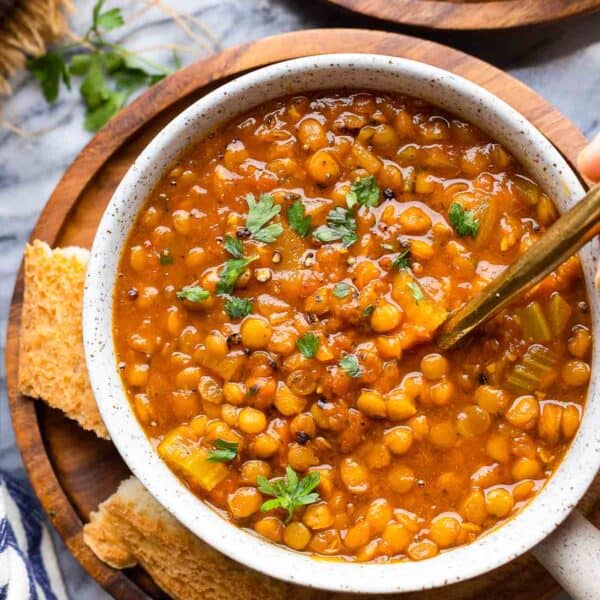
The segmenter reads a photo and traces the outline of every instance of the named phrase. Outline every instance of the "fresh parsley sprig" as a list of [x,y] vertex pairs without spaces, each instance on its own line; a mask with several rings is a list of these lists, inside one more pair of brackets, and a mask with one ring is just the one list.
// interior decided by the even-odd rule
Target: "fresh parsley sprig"
[[235,459],[240,445],[236,442],[230,442],[219,438],[214,441],[214,448],[209,451],[207,460],[210,462],[229,462]]
[[475,217],[475,213],[469,210],[465,210],[463,206],[457,202],[455,202],[450,206],[449,213],[449,218],[451,223],[457,234],[461,237],[469,236],[476,237],[480,226],[480,221]]
[[310,332],[305,334],[297,340],[296,344],[298,349],[302,355],[306,358],[311,358],[315,357],[318,350],[320,346],[320,338]]
[[115,114],[120,110],[133,92],[142,87],[152,85],[173,71],[158,65],[116,43],[109,42],[105,37],[107,33],[125,24],[120,7],[103,11],[105,0],[97,0],[93,8],[91,25],[81,41],[56,47],[45,54],[37,57],[30,57],[27,61],[27,67],[39,83],[45,98],[48,102],[55,102],[59,95],[61,82],[70,90],[72,76],[84,78],[79,88],[86,107],[84,127],[90,131],[97,131]]
[[225,301],[225,311],[231,319],[241,319],[253,312],[253,308],[252,301],[246,298],[242,298],[231,296]]
[[216,285],[216,295],[227,295],[232,293],[238,279],[250,264],[258,259],[258,256],[247,257],[230,259],[225,262],[225,266],[221,273]]
[[274,498],[263,503],[261,507],[261,512],[266,512],[274,509],[281,508],[287,511],[287,515],[286,522],[289,522],[292,518],[296,509],[301,506],[311,504],[320,500],[319,494],[312,491],[318,486],[320,479],[320,475],[318,471],[313,471],[309,473],[303,478],[299,479],[297,473],[288,465],[286,468],[286,473],[285,478],[269,481],[263,476],[256,477],[259,491]]
[[359,179],[352,184],[350,190],[346,196],[346,201],[348,208],[351,208],[357,204],[362,206],[373,207],[379,206],[380,200],[380,191],[375,176],[372,175]]
[[406,269],[410,268],[411,264],[411,258],[410,251],[408,248],[400,251],[397,255],[392,262],[392,267],[398,270],[402,269]]
[[325,243],[335,241],[341,241],[343,246],[348,247],[358,241],[357,226],[352,210],[341,207],[336,207],[329,212],[326,218],[326,224],[319,227],[313,232],[313,236],[319,241]]
[[352,292],[352,287],[346,282],[341,281],[335,284],[332,292],[335,297],[341,299],[345,298]]
[[267,224],[271,219],[280,214],[281,210],[281,206],[276,203],[272,194],[262,193],[257,201],[253,194],[247,194],[246,199],[248,206],[248,214],[246,222],[246,227],[252,233],[252,238],[265,243],[272,243],[280,236],[283,231],[282,225],[278,223]]
[[226,235],[223,245],[224,249],[232,256],[235,258],[243,258],[243,245],[241,240],[237,238],[233,238],[232,236]]
[[185,300],[194,303],[199,303],[209,299],[210,293],[199,285],[189,285],[191,286],[186,286],[176,293],[176,297],[180,300]]
[[312,219],[310,216],[306,216],[305,212],[305,208],[303,204],[300,200],[297,200],[287,208],[286,216],[289,224],[292,229],[302,237],[306,237],[309,235],[312,225]]
[[362,370],[359,361],[356,355],[352,354],[347,354],[339,360],[339,364],[346,372],[349,376],[353,378],[357,378],[361,376]]

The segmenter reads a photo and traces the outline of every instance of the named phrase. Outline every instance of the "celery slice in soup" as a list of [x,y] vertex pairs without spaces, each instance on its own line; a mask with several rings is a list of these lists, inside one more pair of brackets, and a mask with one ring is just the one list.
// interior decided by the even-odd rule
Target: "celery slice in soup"
[[572,309],[568,302],[562,297],[560,293],[556,292],[551,297],[547,305],[546,312],[550,328],[554,337],[558,337],[564,330],[568,323],[572,313]]
[[518,319],[522,332],[527,339],[536,342],[546,342],[552,340],[552,333],[550,327],[539,302],[535,301],[529,304],[525,307],[516,309],[515,313]]
[[523,357],[520,363],[516,365],[505,381],[509,390],[515,393],[532,392],[545,388],[554,380],[554,370],[557,360],[556,355],[544,346],[537,344],[533,344],[528,350]]

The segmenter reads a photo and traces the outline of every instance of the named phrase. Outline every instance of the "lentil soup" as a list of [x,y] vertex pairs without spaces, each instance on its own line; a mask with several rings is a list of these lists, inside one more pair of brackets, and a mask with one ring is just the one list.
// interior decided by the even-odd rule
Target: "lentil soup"
[[164,460],[191,490],[234,522],[295,550],[358,561],[430,558],[445,549],[470,542],[518,511],[543,485],[559,463],[580,422],[590,373],[591,327],[579,258],[573,257],[469,339],[462,348],[440,353],[435,344],[436,330],[449,313],[471,298],[536,240],[558,216],[553,203],[504,149],[476,128],[421,101],[401,96],[363,92],[318,93],[271,101],[238,118],[193,145],[166,174],[143,206],[126,243],[115,288],[114,339],[123,381],[138,420]]

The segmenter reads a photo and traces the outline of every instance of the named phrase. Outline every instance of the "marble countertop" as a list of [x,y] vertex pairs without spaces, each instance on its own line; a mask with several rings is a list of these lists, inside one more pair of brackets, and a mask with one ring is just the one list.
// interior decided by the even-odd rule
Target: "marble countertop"
[[[193,7],[193,15],[198,22],[192,25],[193,39],[156,6],[144,11],[152,2],[148,0],[107,0],[107,7],[122,5],[129,24],[117,36],[131,48],[155,48],[146,55],[168,65],[172,52],[162,47],[165,43],[187,47],[180,55],[184,64],[224,47],[291,30],[319,27],[344,27],[383,28],[428,38],[451,45],[488,61],[509,72],[536,90],[568,117],[590,138],[600,127],[600,14],[572,20],[566,23],[536,29],[491,33],[444,33],[393,27],[384,23],[351,15],[317,1],[302,0],[167,0],[163,3],[184,12]],[[82,129],[83,109],[77,91],[62,93],[58,102],[49,107],[30,77],[23,73],[14,80],[15,93],[0,106],[0,290],[0,467],[22,480],[27,480],[14,441],[7,404],[4,367],[4,348],[9,306],[15,276],[25,244],[43,206],[68,165],[92,136]],[[109,597],[83,571],[55,534],[58,553],[70,597],[95,600]],[[94,0],[76,0],[77,10],[71,18],[72,30],[80,34],[87,28]]]

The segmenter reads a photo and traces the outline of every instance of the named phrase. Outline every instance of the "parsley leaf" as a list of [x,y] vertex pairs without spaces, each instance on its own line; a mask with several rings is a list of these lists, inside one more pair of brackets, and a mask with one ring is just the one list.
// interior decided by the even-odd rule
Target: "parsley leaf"
[[413,282],[409,282],[407,285],[411,291],[411,294],[417,305],[419,304],[419,302],[425,299],[425,297],[420,287],[417,283]]
[[223,294],[232,294],[236,281],[251,263],[258,259],[258,256],[254,256],[247,258],[239,258],[227,260],[216,286],[216,292],[218,295]]
[[320,346],[320,338],[314,334],[309,332],[304,335],[297,340],[296,344],[298,349],[305,358],[313,358],[316,354]]
[[361,368],[357,357],[353,354],[348,354],[339,360],[339,365],[347,372],[350,377],[354,378],[358,378],[361,374]]
[[405,249],[400,251],[400,252],[395,258],[392,263],[392,267],[398,269],[397,270],[410,268],[411,262],[410,249]]
[[346,197],[346,201],[348,208],[351,208],[357,204],[369,207],[376,207],[379,205],[380,195],[380,191],[375,176],[371,175],[355,181],[351,186],[351,188]]
[[475,218],[475,215],[473,211],[465,210],[458,202],[454,202],[450,207],[449,212],[449,219],[457,234],[461,237],[467,236],[476,237],[479,230],[480,224],[479,220]]
[[363,311],[363,316],[366,318],[370,317],[374,310],[374,305],[370,304],[366,306]]
[[44,55],[37,57],[28,59],[26,65],[29,70],[40,84],[45,99],[49,102],[54,102],[57,98],[61,79],[70,90],[70,75],[63,57],[57,52],[51,51]]
[[176,293],[176,297],[180,300],[186,300],[193,303],[199,303],[209,299],[210,293],[199,285],[192,285],[190,286],[186,286]]
[[358,241],[357,226],[352,212],[342,207],[336,207],[329,212],[326,219],[326,224],[319,227],[314,231],[313,235],[319,242],[330,242],[340,240],[346,248]]
[[249,194],[245,197],[248,204],[248,214],[246,222],[246,227],[251,233],[253,238],[259,241],[272,244],[283,231],[283,227],[279,224],[266,225],[272,218],[280,214],[281,210],[281,206],[275,203],[273,195],[264,193],[259,195],[259,198],[257,202],[253,194]]
[[312,220],[310,216],[305,216],[305,208],[302,202],[298,200],[288,207],[286,215],[291,228],[302,237],[308,236],[312,225]]
[[210,450],[207,460],[210,462],[231,462],[236,456],[238,451],[239,445],[237,442],[230,442],[217,438],[214,443],[214,449]]
[[243,258],[243,248],[242,241],[237,238],[227,235],[224,242],[223,246],[226,251],[235,258]]
[[161,265],[168,265],[173,264],[174,260],[169,248],[164,248],[161,253],[160,256],[159,260]]
[[104,29],[106,32],[119,27],[125,23],[120,8],[113,8],[103,13],[99,12],[102,10],[105,0],[97,0],[93,8],[92,21],[91,30],[97,33],[99,29]]
[[256,477],[259,491],[267,495],[274,496],[274,498],[263,503],[260,510],[263,512],[279,508],[285,509],[288,513],[286,523],[291,520],[296,509],[301,506],[311,504],[320,500],[319,494],[312,491],[318,486],[320,479],[320,475],[318,471],[309,472],[303,479],[299,480],[296,472],[288,465],[286,468],[286,476],[282,479],[269,481],[263,476]]
[[332,294],[336,297],[342,299],[348,296],[351,292],[352,288],[348,283],[344,282],[340,282],[335,284]]
[[240,319],[250,314],[253,309],[252,301],[248,299],[231,296],[225,302],[225,310],[231,319]]

